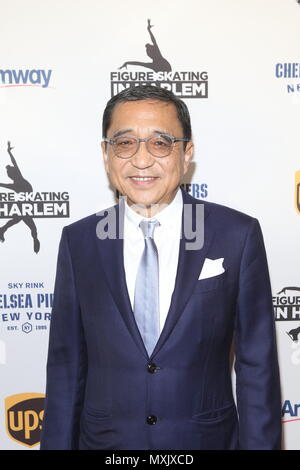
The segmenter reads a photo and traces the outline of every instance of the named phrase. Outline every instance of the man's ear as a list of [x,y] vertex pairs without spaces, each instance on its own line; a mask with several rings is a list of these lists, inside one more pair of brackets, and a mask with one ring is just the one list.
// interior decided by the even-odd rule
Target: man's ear
[[184,176],[187,172],[189,167],[189,165],[192,159],[194,150],[194,145],[192,141],[188,141],[187,145],[184,152]]
[[101,146],[103,159],[105,167],[107,173],[109,173],[108,160],[108,154],[107,152],[108,146],[106,142],[101,142]]

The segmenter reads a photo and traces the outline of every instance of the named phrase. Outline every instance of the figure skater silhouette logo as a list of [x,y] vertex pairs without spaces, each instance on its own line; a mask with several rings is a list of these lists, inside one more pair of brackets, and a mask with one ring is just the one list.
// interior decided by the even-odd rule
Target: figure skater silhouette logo
[[293,342],[297,342],[299,338],[298,338],[300,331],[300,327],[287,331],[288,336],[292,339]]
[[148,23],[147,30],[150,36],[152,44],[147,43],[145,46],[147,55],[152,59],[152,62],[148,62],[130,61],[125,62],[119,69],[127,68],[128,65],[140,66],[145,67],[151,69],[156,72],[169,72],[172,70],[169,62],[162,55],[156,40],[151,30],[154,25],[151,25],[151,19],[147,19]]
[[147,31],[150,37],[151,42],[146,42],[145,47],[146,53],[150,60],[128,60],[118,67],[118,70],[110,72],[111,94],[112,97],[124,89],[144,84],[159,86],[171,91],[179,97],[184,98],[197,98],[204,99],[208,98],[208,72],[205,70],[174,70],[170,63],[163,55],[159,46],[156,38],[153,33],[154,26],[149,18],[147,21]]
[[[31,185],[23,176],[12,153],[13,148],[11,145],[10,141],[8,141],[7,151],[11,159],[12,165],[7,165],[6,169],[8,177],[14,182],[10,183],[0,183],[0,187],[3,187],[9,189],[18,193],[30,193],[34,190]],[[35,253],[38,253],[40,249],[40,243],[38,239],[37,233],[37,229],[32,217],[27,215],[25,216],[14,215],[4,226],[0,227],[0,241],[3,242],[5,241],[4,234],[8,229],[13,226],[22,221],[27,225],[30,230],[33,241],[33,248]]]

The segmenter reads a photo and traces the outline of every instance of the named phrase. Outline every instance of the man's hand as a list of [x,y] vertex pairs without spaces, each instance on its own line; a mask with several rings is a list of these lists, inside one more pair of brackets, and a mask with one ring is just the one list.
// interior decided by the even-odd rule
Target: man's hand
[[11,145],[10,141],[8,141],[8,145],[7,149],[9,153],[11,150],[13,150],[13,146],[12,148]]
[[125,62],[122,66],[117,69],[121,70],[123,68],[127,69],[127,62]]

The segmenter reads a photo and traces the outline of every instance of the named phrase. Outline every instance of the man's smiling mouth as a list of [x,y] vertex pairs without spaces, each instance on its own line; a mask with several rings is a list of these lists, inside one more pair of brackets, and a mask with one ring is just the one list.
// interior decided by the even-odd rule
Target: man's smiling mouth
[[135,181],[143,181],[141,182],[148,181],[152,181],[156,179],[158,179],[158,177],[144,177],[136,176],[133,176],[129,177],[129,178]]

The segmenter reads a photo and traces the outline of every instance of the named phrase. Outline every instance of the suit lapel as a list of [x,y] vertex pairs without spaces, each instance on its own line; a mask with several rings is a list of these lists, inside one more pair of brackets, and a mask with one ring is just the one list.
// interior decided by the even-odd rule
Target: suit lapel
[[122,318],[139,349],[148,359],[148,354],[136,323],[129,296],[126,281],[123,256],[123,243],[124,221],[124,202],[122,198],[120,204],[112,207],[98,214],[105,217],[109,224],[112,224],[114,233],[110,233],[109,237],[101,240],[97,239],[97,246],[101,259],[103,268],[107,282],[113,298],[117,306]]
[[192,240],[188,238],[183,228],[185,223],[193,224],[195,229],[195,217],[197,204],[203,204],[202,201],[194,199],[182,190],[183,202],[182,225],[182,232],[180,244],[178,264],[174,290],[172,296],[169,310],[164,327],[151,357],[157,354],[168,338],[174,328],[184,309],[189,299],[200,274],[207,253],[213,239],[214,233],[209,225],[209,210],[207,205],[204,205],[204,220],[205,224],[204,237],[204,243],[202,248],[196,250],[186,249],[186,243],[190,243]]

